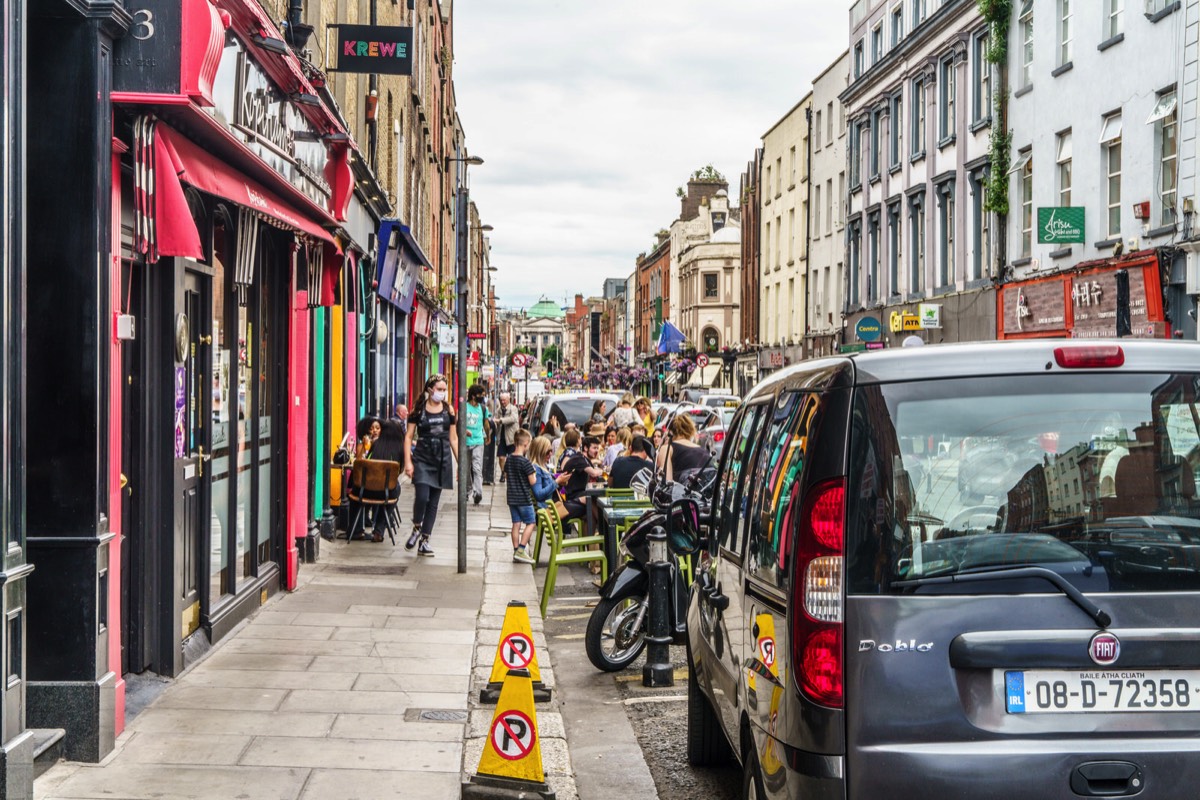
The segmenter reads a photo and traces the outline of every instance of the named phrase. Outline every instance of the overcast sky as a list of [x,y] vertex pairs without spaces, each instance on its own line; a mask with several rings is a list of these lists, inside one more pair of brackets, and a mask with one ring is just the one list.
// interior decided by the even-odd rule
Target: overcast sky
[[565,295],[599,295],[604,278],[629,276],[638,254],[650,249],[655,231],[669,226],[680,210],[675,191],[695,169],[711,163],[728,178],[735,200],[740,177],[763,134],[810,89],[812,80],[848,46],[848,0],[529,0],[455,0],[455,88],[468,149],[487,163],[470,169],[471,192],[484,223],[496,227],[490,236],[499,304],[507,308],[529,307],[545,294],[561,304]]

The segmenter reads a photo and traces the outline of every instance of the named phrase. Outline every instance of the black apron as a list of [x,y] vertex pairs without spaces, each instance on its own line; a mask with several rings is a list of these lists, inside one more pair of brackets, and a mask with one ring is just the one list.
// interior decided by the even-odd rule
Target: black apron
[[455,414],[444,404],[442,412],[432,413],[423,408],[417,419],[416,440],[412,456],[414,467],[412,479],[413,483],[427,485],[434,488],[453,489],[453,476],[452,453],[449,435],[451,429],[455,424]]

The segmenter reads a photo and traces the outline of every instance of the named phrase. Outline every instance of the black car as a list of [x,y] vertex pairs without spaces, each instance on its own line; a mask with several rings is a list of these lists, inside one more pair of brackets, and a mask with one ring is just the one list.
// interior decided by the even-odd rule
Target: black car
[[1114,342],[1031,341],[902,348],[809,361],[777,373],[752,390],[730,424],[714,490],[710,540],[698,563],[688,616],[688,757],[696,765],[734,757],[743,765],[746,798],[1063,800],[1103,796],[1186,797],[1200,779],[1200,628],[1193,623],[1200,604],[1200,498],[1195,485],[1200,459],[1200,345],[1127,339]]

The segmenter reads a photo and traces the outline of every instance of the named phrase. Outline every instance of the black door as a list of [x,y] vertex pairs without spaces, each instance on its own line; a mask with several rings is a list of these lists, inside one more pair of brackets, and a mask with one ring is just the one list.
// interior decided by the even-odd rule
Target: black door
[[211,337],[208,299],[209,277],[183,269],[176,287],[174,330],[175,339],[173,444],[174,450],[174,536],[176,544],[176,583],[181,609],[181,634],[184,639],[199,628],[201,615],[201,588],[204,584],[205,561],[203,555],[205,526],[208,521],[205,473],[211,459],[210,431],[207,422],[211,417],[211,387],[213,379],[208,373]]

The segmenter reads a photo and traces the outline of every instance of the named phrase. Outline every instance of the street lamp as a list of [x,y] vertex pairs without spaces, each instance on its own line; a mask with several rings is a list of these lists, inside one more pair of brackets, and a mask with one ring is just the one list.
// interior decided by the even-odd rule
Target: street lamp
[[457,395],[458,405],[457,434],[459,445],[458,463],[457,520],[457,573],[466,573],[466,536],[467,496],[469,476],[466,454],[466,388],[465,383],[467,352],[468,253],[469,240],[468,231],[469,227],[468,214],[468,192],[466,184],[466,167],[483,165],[483,159],[477,156],[446,156],[447,168],[452,161],[464,164],[456,177],[456,268],[458,303],[456,311],[458,328],[457,367]]

